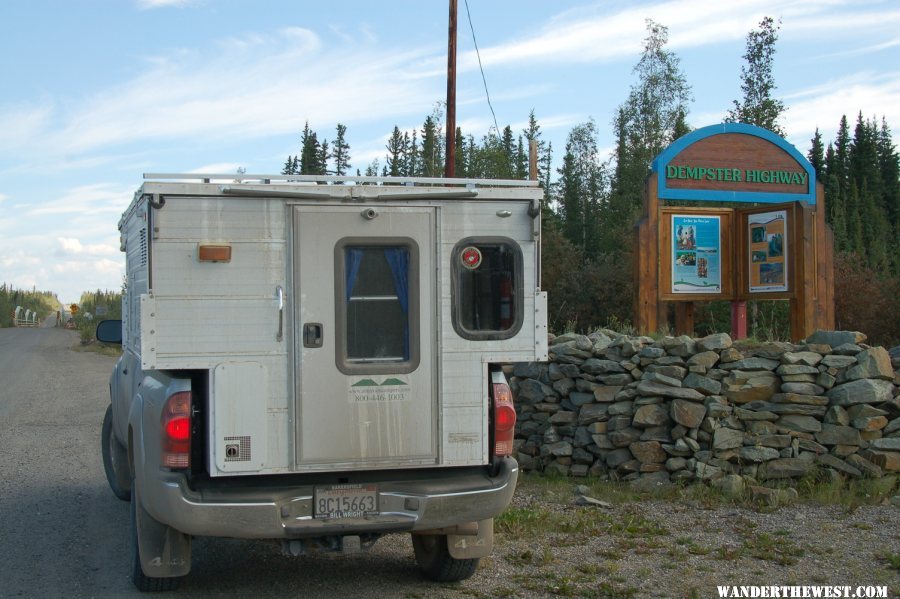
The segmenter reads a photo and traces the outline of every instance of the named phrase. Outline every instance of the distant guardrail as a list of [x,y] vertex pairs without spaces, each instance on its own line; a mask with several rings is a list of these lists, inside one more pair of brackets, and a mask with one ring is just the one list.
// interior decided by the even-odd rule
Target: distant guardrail
[[17,306],[13,315],[13,323],[15,327],[39,327],[39,321],[37,312]]

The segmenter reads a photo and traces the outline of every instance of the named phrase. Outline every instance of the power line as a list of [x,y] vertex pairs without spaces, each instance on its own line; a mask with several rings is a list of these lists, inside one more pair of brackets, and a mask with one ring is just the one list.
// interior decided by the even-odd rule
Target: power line
[[493,117],[494,125],[499,138],[500,133],[499,128],[494,110],[492,106],[488,89],[486,79],[481,60],[474,29],[468,4],[468,0],[464,0],[467,16],[471,31],[481,74],[486,94],[487,102]]

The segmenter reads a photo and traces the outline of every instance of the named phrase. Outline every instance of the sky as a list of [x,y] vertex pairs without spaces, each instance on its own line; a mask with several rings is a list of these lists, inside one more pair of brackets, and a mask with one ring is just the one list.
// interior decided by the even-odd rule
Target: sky
[[[125,268],[116,225],[146,173],[279,173],[287,156],[299,153],[300,134],[306,122],[322,138],[333,139],[336,123],[346,124],[353,172],[384,156],[386,139],[395,125],[406,131],[418,128],[446,94],[448,2],[441,0],[332,0],[328,2],[273,0],[3,0],[0,17],[0,281],[21,288],[55,291],[65,304],[77,301],[83,291],[121,288]],[[831,142],[841,117],[885,118],[900,143],[900,2],[891,0],[459,0],[457,124],[480,139],[494,125],[475,51],[477,41],[490,99],[500,129],[509,124],[518,135],[533,110],[559,162],[570,128],[593,118],[598,125],[601,154],[608,157],[613,145],[611,120],[635,81],[632,71],[640,56],[648,18],[669,28],[669,49],[677,54],[694,97],[687,120],[693,128],[719,123],[740,94],[740,75],[747,34],[766,15],[782,20],[774,69],[777,96],[789,108],[781,120],[787,139],[806,155],[816,128]]]

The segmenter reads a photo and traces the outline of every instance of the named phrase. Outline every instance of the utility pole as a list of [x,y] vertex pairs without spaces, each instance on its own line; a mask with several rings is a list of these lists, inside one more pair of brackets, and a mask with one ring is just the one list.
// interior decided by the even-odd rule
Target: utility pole
[[448,50],[447,75],[447,106],[446,131],[445,178],[455,178],[455,170],[456,152],[455,143],[456,73],[456,50],[457,28],[457,0],[449,0]]

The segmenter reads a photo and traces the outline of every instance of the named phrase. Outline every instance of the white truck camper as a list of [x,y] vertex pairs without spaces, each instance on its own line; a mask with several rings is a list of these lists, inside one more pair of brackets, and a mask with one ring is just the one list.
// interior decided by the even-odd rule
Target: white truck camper
[[467,579],[492,548],[493,519],[510,503],[519,470],[512,453],[515,412],[502,364],[547,359],[547,297],[540,289],[540,189],[530,181],[337,177],[149,174],[118,224],[127,261],[122,321],[103,321],[96,334],[101,341],[122,342],[123,354],[110,378],[111,403],[103,423],[102,450],[108,481],[117,498],[130,501],[133,543],[132,579],[140,591],[170,590],[190,571],[192,536],[280,539],[284,553],[296,555],[320,549],[348,552],[368,548],[384,533],[411,533],[417,563],[427,576],[440,582]]

